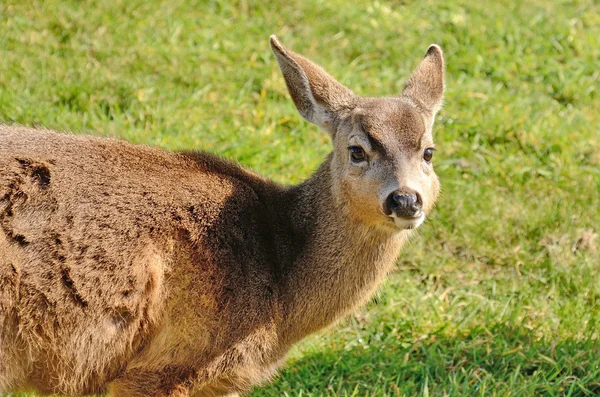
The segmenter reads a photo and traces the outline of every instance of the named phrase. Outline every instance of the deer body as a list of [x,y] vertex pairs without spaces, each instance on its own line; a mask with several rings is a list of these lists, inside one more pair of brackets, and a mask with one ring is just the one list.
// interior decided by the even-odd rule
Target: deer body
[[[114,396],[213,396],[242,392],[270,377],[292,344],[350,312],[368,298],[390,270],[411,228],[417,227],[434,204],[439,188],[436,176],[423,161],[423,147],[430,144],[432,118],[441,100],[443,67],[440,49],[431,49],[407,85],[405,97],[378,99],[357,97],[315,65],[271,40],[292,97],[302,116],[330,131],[335,150],[310,179],[298,186],[282,187],[223,159],[204,153],[171,153],[119,141],[0,125],[0,391],[35,389],[40,393],[77,395],[107,391]],[[355,152],[359,146],[370,159],[357,161]],[[425,97],[437,89],[434,104]]]

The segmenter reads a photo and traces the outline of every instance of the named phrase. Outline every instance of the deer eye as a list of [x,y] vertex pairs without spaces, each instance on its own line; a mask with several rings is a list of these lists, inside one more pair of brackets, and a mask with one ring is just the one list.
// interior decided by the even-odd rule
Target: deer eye
[[433,148],[426,148],[423,154],[423,158],[427,163],[431,162],[433,156],[433,152],[436,150]]
[[351,146],[347,149],[349,149],[350,155],[352,162],[359,163],[366,160],[366,155],[364,151],[361,147],[357,146]]

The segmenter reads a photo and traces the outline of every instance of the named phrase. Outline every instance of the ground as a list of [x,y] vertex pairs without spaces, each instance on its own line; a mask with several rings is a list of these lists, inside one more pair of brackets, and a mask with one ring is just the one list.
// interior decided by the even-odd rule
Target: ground
[[232,158],[280,182],[295,183],[309,176],[329,150],[328,135],[300,119],[294,108],[268,44],[268,36],[275,32],[283,43],[315,60],[360,95],[396,95],[430,43],[441,44],[447,58],[447,95],[435,127],[437,151],[433,160],[444,189],[438,207],[400,257],[397,268],[376,299],[353,317],[297,346],[284,370],[271,385],[255,389],[252,396],[469,396],[600,395],[600,251],[600,5],[595,0],[565,1],[344,1],[340,0],[272,1],[112,0],[99,1],[5,0],[0,2],[0,121],[112,136],[169,149],[204,149]]

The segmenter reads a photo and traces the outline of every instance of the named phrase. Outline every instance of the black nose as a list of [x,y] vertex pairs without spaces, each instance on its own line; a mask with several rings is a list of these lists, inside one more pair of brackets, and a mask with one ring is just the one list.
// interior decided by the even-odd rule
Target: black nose
[[422,201],[420,195],[417,193],[408,193],[404,191],[395,191],[389,195],[386,201],[386,211],[389,216],[394,214],[399,217],[406,217],[408,218],[413,217],[422,210]]

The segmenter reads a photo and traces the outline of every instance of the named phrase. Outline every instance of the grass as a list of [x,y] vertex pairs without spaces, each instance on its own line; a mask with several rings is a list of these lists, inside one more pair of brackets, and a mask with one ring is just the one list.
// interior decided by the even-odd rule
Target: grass
[[437,209],[399,258],[397,269],[372,303],[348,320],[305,341],[291,353],[289,363],[271,385],[255,389],[251,396],[591,396],[600,394],[600,256],[598,251],[600,226],[600,6],[595,0],[563,1],[357,1],[208,1],[178,0],[28,1],[6,0],[0,3],[0,121],[109,135],[170,149],[204,149],[232,158],[280,182],[295,183],[309,176],[330,149],[327,136],[298,117],[268,45],[268,35],[276,32],[283,43],[320,63],[341,81],[362,95],[392,95],[401,91],[404,80],[432,41],[443,46],[447,59],[447,91],[445,105],[436,122],[436,168],[444,188]]

